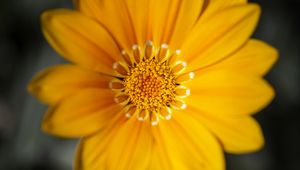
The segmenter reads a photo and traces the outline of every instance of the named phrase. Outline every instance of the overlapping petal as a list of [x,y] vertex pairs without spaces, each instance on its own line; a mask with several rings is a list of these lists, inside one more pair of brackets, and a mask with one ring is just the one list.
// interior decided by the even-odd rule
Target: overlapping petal
[[242,47],[252,33],[256,25],[260,11],[259,6],[252,4],[243,5],[234,6],[225,9],[205,19],[201,20],[196,24],[194,28],[190,33],[186,40],[183,44],[182,49],[183,56],[182,60],[186,60],[189,65],[187,71],[191,71],[197,69],[210,65],[229,56],[241,47]]
[[85,14],[95,18],[101,22],[112,34],[119,43],[122,48],[130,49],[132,45],[137,44],[143,45],[148,40],[153,40],[156,45],[160,45],[163,43],[169,43],[172,48],[178,48],[199,17],[204,1],[202,0],[187,0],[183,1],[179,0],[147,0],[143,1],[135,0],[125,0],[127,1],[119,0],[114,1],[108,0],[99,1],[97,0],[87,0],[85,1],[79,1],[79,9]]
[[186,99],[187,105],[189,105],[209,113],[213,113],[223,115],[227,114],[232,115],[245,115],[252,114],[259,111],[264,107],[272,100],[274,96],[274,92],[270,85],[265,81],[261,78],[251,75],[240,74],[235,72],[223,70],[219,70],[215,71],[200,71],[196,72],[196,75],[194,80],[187,84],[191,91],[191,95]]
[[231,116],[219,114],[206,113],[197,108],[190,106],[186,113],[190,115],[200,123],[207,127],[210,131],[214,133],[221,143],[226,151],[230,153],[246,153],[256,151],[261,148],[264,144],[264,140],[262,132],[260,127],[253,117],[241,115],[235,116]]
[[205,2],[202,0],[187,0],[180,3],[179,7],[178,12],[175,18],[175,20],[173,26],[171,26],[171,30],[166,30],[166,35],[169,31],[172,34],[170,34],[167,42],[172,50],[176,49],[180,49],[182,44],[189,33],[197,21],[202,12],[203,6]]
[[34,95],[44,102],[52,105],[73,94],[81,90],[89,88],[99,88],[108,89],[108,85],[110,80],[112,80],[112,77],[98,74],[95,72],[84,69],[74,65],[58,65],[49,68],[41,72],[34,77],[31,81],[28,87],[29,91]]
[[221,61],[215,64],[204,69],[205,71],[212,70],[230,70],[233,72],[235,72],[243,74],[250,74],[258,76],[262,76],[266,74],[274,64],[278,57],[278,53],[276,49],[265,43],[259,40],[251,39],[241,48],[232,55]]
[[120,113],[116,113],[116,116],[110,120],[108,120],[107,126],[96,133],[90,136],[87,136],[82,139],[81,140],[79,145],[77,149],[75,164],[74,166],[75,170],[93,169],[102,170],[107,170],[108,168],[106,163],[107,159],[107,148],[115,135],[124,124],[128,119],[124,116],[123,112],[118,112]]
[[79,0],[72,0],[73,4],[75,7],[76,9],[78,6]]
[[239,5],[243,5],[247,3],[247,0],[205,0],[206,3],[205,4],[203,13],[199,19],[199,20],[203,20],[211,16],[220,11],[230,7]]
[[158,0],[154,2],[152,7],[151,5],[151,9],[153,9],[152,27],[154,44],[159,45],[165,43],[169,44],[172,50],[180,47],[183,41],[188,33],[194,25],[198,18],[201,13],[203,2],[202,0],[188,0],[184,1],[176,0]]
[[198,169],[211,170],[209,169],[219,170],[224,169],[224,163],[223,154],[220,146],[218,142],[212,134],[203,126],[189,115],[182,112],[176,112],[173,117],[172,121],[166,121],[153,128],[153,132],[155,139],[155,145],[153,150],[152,161],[149,169],[166,169],[183,170]]
[[153,21],[151,20],[153,16],[151,14],[152,8],[151,10],[150,5],[154,2],[151,0],[142,0],[144,1],[136,0],[126,0],[128,1],[124,1],[126,6],[127,6],[128,12],[132,26],[133,24],[134,35],[136,38],[135,44],[144,45],[145,42],[152,39],[152,30],[151,25]]
[[81,162],[81,165],[76,164],[76,167],[84,169],[125,169],[132,169],[134,170],[147,169],[148,167],[151,156],[153,143],[153,137],[150,131],[150,124],[146,124],[141,122],[136,119],[132,119],[125,121],[123,116],[123,120],[118,118],[120,122],[116,122],[102,131],[97,134],[83,139],[79,148],[78,157],[78,162]]
[[134,118],[127,121],[119,130],[111,141],[108,147],[107,164],[108,169],[120,169],[124,170],[129,169],[136,170],[147,169],[150,161],[153,143],[153,137],[151,133],[151,126],[149,123],[145,123],[141,122]]
[[95,71],[107,74],[113,75],[114,73],[112,68],[112,64],[119,59],[120,51],[114,40],[107,31],[107,30],[94,20],[83,15],[81,13],[65,9],[58,9],[56,10],[51,10],[43,13],[42,17],[42,28],[45,36],[48,41],[58,53],[67,59],[77,64]]
[[58,136],[69,137],[79,137],[86,136],[95,132],[106,126],[109,120],[113,119],[116,114],[121,110],[120,106],[115,104],[113,94],[111,90],[97,89],[86,89],[80,91],[55,105],[49,108],[45,116],[42,126],[43,130],[47,132]]
[[121,48],[127,50],[131,49],[131,46],[136,43],[136,38],[130,15],[126,3],[126,1],[120,0],[79,0],[79,11],[88,16],[92,17],[100,23],[110,32],[113,37],[118,43]]

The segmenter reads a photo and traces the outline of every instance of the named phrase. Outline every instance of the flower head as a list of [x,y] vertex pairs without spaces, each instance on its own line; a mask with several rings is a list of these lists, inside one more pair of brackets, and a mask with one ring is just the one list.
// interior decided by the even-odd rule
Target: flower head
[[222,149],[230,153],[243,153],[258,150],[263,144],[263,136],[259,126],[251,116],[269,103],[275,94],[272,89],[262,78],[274,63],[277,57],[276,50],[264,42],[250,38],[257,22],[260,10],[257,5],[240,0],[76,0],[77,10],[60,9],[47,11],[42,16],[42,26],[45,37],[55,50],[62,56],[73,63],[50,67],[36,76],[29,85],[30,92],[49,105],[42,127],[46,132],[60,136],[81,138],[75,163],[75,169],[97,170],[102,169],[203,169],[212,170],[225,169]]

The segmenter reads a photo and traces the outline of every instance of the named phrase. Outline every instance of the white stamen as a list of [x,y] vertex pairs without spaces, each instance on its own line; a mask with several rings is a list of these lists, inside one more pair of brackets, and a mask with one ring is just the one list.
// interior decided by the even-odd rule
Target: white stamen
[[169,47],[168,44],[163,44],[162,43],[161,48],[167,49]]
[[121,53],[122,55],[126,55],[127,54],[125,50],[122,50]]
[[158,125],[158,121],[153,121],[152,120],[151,125],[154,126]]
[[136,50],[140,47],[136,44],[132,46],[133,51],[134,50]]
[[114,82],[109,82],[109,88],[112,89],[113,87],[112,83]]
[[114,99],[115,103],[119,103],[120,102],[118,98],[116,96]]
[[192,79],[195,77],[195,73],[194,72],[190,72],[189,74],[189,78]]
[[177,65],[182,65],[184,67],[188,66],[186,65],[188,64],[184,61],[178,61],[175,63],[175,67]]
[[168,116],[167,114],[166,118],[165,116],[166,120],[170,120],[172,116],[171,115],[170,113]]
[[147,40],[146,43],[147,46],[152,46],[153,44],[153,42],[151,40]]
[[136,118],[140,121],[143,121],[146,120],[142,117],[141,117]]
[[180,108],[182,109],[186,109],[187,105],[184,103],[183,103]]
[[114,68],[112,69],[117,69],[119,64],[116,62],[114,62],[112,66]]
[[190,89],[186,89],[186,95],[189,96],[190,94]]
[[181,53],[181,49],[180,51],[179,49],[174,52],[178,55],[182,54]]
[[129,117],[130,119],[131,115],[130,113],[126,113],[125,115],[128,119]]

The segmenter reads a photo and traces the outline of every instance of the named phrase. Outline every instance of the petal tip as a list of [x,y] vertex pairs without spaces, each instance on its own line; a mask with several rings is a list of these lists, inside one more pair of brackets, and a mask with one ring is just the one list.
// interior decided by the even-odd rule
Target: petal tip
[[50,129],[53,129],[51,125],[48,121],[44,120],[43,121],[41,125],[41,130],[47,133],[51,134],[52,130]]
[[253,3],[249,3],[248,6],[251,7],[254,12],[261,13],[261,8],[259,4]]
[[26,88],[29,93],[33,95],[34,95],[38,88],[36,88],[35,84],[32,79],[28,84]]
[[279,58],[279,51],[275,48],[271,46],[271,48],[272,52],[271,52],[273,57],[272,61],[272,65],[274,65],[277,61]]

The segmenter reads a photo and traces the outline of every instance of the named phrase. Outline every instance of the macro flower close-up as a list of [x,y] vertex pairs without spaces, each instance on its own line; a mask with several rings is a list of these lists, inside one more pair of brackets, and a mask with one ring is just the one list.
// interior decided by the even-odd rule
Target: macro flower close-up
[[277,50],[263,41],[251,37],[259,20],[260,12],[259,5],[242,0],[74,0],[75,9],[54,9],[46,11],[41,15],[42,30],[46,39],[58,54],[70,62],[50,67],[40,72],[33,78],[28,87],[29,91],[40,100],[49,106],[42,123],[42,129],[52,135],[69,138],[80,138],[74,162],[74,169],[81,170],[121,169],[140,170],[157,170],[161,169],[172,170],[191,170],[195,169],[212,170],[220,170],[226,168],[224,153],[240,154],[253,152],[262,148],[264,144],[264,137],[260,126],[252,115],[258,112],[268,105],[275,95],[273,89],[263,77],[277,60]]

